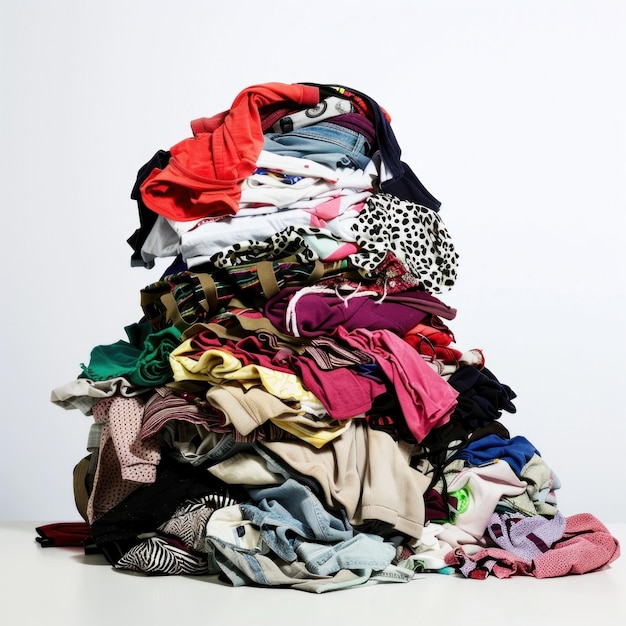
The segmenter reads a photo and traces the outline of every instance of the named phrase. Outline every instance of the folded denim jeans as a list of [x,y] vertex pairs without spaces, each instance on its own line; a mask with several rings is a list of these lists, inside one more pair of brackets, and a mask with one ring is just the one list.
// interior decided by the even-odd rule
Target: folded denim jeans
[[330,121],[325,121],[287,133],[265,133],[263,150],[283,155],[306,158],[318,162],[334,169],[338,167],[353,167],[357,169],[365,169],[370,161],[371,141],[368,141],[369,129],[363,128],[364,132]]
[[[289,562],[274,554],[261,539],[261,532],[251,521],[244,518],[241,505],[234,505],[216,510],[208,521],[206,529],[207,534],[206,543],[209,557],[208,564],[208,572],[213,573],[221,572],[233,586],[255,585],[289,587],[299,590],[318,593],[355,587],[371,581],[382,582],[408,582],[413,576],[413,571],[392,565],[376,570],[369,568],[350,569],[342,568],[327,574],[316,573],[309,570],[306,562],[298,559]],[[353,553],[349,559],[353,564],[364,559]],[[372,561],[376,566],[385,562],[382,557],[378,562]],[[312,551],[312,542],[309,546]]]
[[386,542],[379,536],[365,533],[360,533],[348,540],[335,543],[319,543],[296,540],[294,544],[295,550],[300,560],[304,562],[308,570],[315,574],[330,575],[336,573],[342,569],[379,571],[384,569],[391,564],[396,554],[396,550],[392,543]]

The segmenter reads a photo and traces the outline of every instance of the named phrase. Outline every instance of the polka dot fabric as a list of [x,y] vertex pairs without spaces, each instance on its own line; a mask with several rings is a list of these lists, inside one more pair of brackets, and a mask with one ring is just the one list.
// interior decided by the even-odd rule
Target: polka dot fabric
[[143,417],[144,402],[136,397],[119,397],[101,399],[93,405],[94,422],[103,424],[100,445],[98,466],[88,504],[87,511],[88,520],[91,524],[101,515],[119,503],[142,484],[154,483],[156,476],[156,469],[160,459],[160,443],[157,437],[142,441],[140,437]]
[[372,273],[385,259],[389,251],[393,252],[412,274],[418,277],[427,291],[437,293],[450,289],[456,281],[458,256],[449,234],[438,213],[426,207],[400,199],[390,194],[375,194],[369,198],[352,228],[360,252],[349,257],[351,262],[357,267]]

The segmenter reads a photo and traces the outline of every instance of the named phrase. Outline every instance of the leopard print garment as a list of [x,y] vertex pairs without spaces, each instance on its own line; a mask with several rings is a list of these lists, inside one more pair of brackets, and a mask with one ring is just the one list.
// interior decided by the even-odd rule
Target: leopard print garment
[[[349,228],[360,251],[348,256],[350,263],[365,279],[374,280],[379,277],[381,267],[390,251],[427,291],[437,293],[449,290],[456,282],[458,256],[450,236],[438,213],[426,207],[407,201],[386,193],[377,193],[370,197]],[[319,258],[309,246],[306,237],[323,237],[342,243],[325,229],[310,227],[288,227],[264,241],[247,241],[229,246],[211,257],[211,262],[216,268],[234,267],[241,264],[291,256],[301,263],[307,263]]]
[[383,193],[371,195],[356,221],[351,227],[361,251],[349,257],[350,261],[367,274],[375,272],[390,250],[403,263],[412,274],[418,277],[426,290],[435,293],[449,290],[456,281],[458,256],[450,236],[438,213],[424,206],[400,199],[394,195]]
[[319,259],[318,254],[310,248],[306,240],[306,236],[326,238],[330,241],[341,242],[329,232],[317,227],[296,227],[290,226],[277,232],[263,241],[251,240],[234,244],[225,248],[211,256],[210,263],[217,268],[226,268],[254,262],[292,257],[300,263],[307,263]]

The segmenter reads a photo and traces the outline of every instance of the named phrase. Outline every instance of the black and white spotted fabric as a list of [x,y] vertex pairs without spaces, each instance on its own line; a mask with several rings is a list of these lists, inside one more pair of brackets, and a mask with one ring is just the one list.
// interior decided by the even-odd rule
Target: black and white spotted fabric
[[263,241],[255,240],[243,241],[227,247],[211,256],[210,263],[217,268],[227,268],[260,261],[292,257],[299,262],[304,263],[319,259],[319,255],[310,247],[306,239],[307,235],[314,238],[320,236],[336,242],[337,240],[332,234],[316,227],[300,227],[296,228],[291,226],[275,233]]
[[456,281],[458,256],[451,238],[439,214],[426,207],[399,198],[390,194],[379,193],[371,196],[352,227],[360,251],[349,257],[352,263],[366,272],[374,272],[390,251],[403,263],[412,274],[418,277],[426,290],[430,292],[439,292],[449,290]]

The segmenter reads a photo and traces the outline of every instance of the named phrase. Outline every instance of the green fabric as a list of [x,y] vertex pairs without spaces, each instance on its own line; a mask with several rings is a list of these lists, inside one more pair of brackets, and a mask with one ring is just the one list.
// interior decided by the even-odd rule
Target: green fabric
[[112,344],[98,345],[91,350],[89,365],[81,364],[82,373],[79,377],[97,381],[101,381],[123,376],[132,384],[139,387],[154,387],[171,381],[173,377],[169,361],[170,352],[181,343],[181,332],[173,326],[154,332],[146,332],[146,324],[134,324],[125,328],[129,341],[120,340]]

